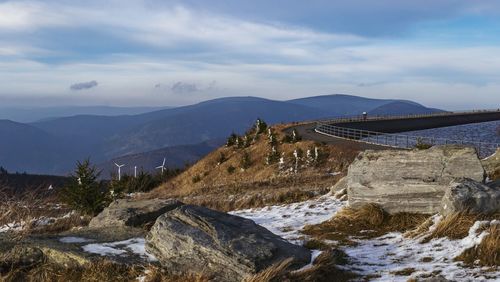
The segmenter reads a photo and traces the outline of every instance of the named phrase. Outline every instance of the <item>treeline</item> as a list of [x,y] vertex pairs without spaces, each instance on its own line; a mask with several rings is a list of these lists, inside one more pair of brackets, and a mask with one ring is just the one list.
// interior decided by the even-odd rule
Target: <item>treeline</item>
[[64,187],[68,182],[70,178],[62,176],[27,174],[26,172],[22,173],[17,172],[13,173],[8,171],[3,167],[0,166],[0,190],[6,193],[13,195],[18,194],[22,194],[28,192],[36,192],[42,190],[47,190],[52,187]]

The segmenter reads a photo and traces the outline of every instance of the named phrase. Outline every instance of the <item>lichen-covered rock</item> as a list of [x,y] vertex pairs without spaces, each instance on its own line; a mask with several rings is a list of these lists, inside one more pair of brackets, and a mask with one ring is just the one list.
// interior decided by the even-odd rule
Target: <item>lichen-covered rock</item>
[[373,151],[369,150],[361,153],[349,168],[347,177],[348,187],[348,200],[350,206],[356,208],[368,203],[374,203],[379,205],[385,210],[390,213],[405,212],[431,214],[439,212],[442,198],[451,181],[456,178],[469,178],[479,182],[484,181],[484,170],[474,148],[454,145],[436,146],[426,150],[395,150]]
[[192,205],[184,205],[176,209],[170,211],[159,217],[147,236],[146,250],[155,256],[166,269],[174,273],[203,273],[212,277],[214,281],[240,281],[276,263],[288,258],[294,258],[293,268],[297,268],[310,262],[311,256],[310,251],[300,246],[294,245],[248,219]]
[[90,221],[89,226],[92,227],[130,226],[133,227],[142,226],[154,222],[159,216],[168,211],[176,208],[184,204],[179,201],[168,199],[134,200],[124,199],[120,199],[113,202],[99,214]]
[[442,205],[440,213],[446,216],[447,215],[455,213],[461,213],[486,214],[492,213],[500,211],[500,189],[480,183],[470,179],[461,179],[452,182],[448,190],[447,189],[442,200]]

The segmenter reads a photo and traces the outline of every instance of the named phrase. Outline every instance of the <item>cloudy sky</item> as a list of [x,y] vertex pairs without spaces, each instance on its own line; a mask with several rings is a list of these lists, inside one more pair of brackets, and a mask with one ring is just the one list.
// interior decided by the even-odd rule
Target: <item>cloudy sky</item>
[[47,0],[43,1],[0,1],[0,105],[102,105],[137,106],[181,105],[224,96],[257,96],[283,100],[297,97],[341,93],[371,97],[411,99],[432,106],[450,109],[495,108],[500,106],[500,0],[426,0],[412,1],[390,0],[310,0],[264,0],[108,1]]

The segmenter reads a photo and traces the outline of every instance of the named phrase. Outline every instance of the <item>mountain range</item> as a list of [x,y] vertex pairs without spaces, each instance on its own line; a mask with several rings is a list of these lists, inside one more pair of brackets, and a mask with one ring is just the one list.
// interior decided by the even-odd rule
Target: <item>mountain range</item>
[[192,162],[220,144],[222,139],[228,136],[231,132],[242,133],[252,125],[256,119],[260,118],[271,124],[327,118],[336,116],[360,114],[362,112],[389,114],[405,114],[440,111],[435,109],[427,108],[415,102],[402,100],[376,99],[337,94],[304,98],[287,101],[278,101],[254,97],[233,97],[211,100],[192,105],[151,111],[143,113],[122,115],[97,115],[87,114],[45,119],[29,123],[22,123],[5,120],[0,121],[0,165],[11,171],[65,175],[71,170],[77,160],[87,158],[104,168],[116,160],[127,162],[135,161],[138,166],[150,169],[157,165],[166,156],[171,167],[181,167],[187,162]]

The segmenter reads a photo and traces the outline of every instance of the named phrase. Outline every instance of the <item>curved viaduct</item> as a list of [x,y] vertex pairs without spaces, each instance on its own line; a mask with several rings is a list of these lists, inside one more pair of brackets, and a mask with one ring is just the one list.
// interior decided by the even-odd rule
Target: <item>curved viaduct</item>
[[386,133],[397,133],[418,130],[430,129],[435,128],[451,126],[500,120],[500,110],[496,110],[494,111],[486,111],[454,113],[443,113],[424,115],[419,115],[400,117],[385,117],[380,118],[376,117],[372,118],[367,117],[365,121],[363,118],[358,118],[351,121],[340,121],[325,122],[340,127]]
[[332,126],[348,130],[351,129],[357,132],[367,131],[372,132],[389,134],[451,126],[492,121],[500,120],[500,109],[496,110],[490,110],[463,112],[451,112],[421,115],[398,116],[378,117],[369,117],[364,118],[361,116],[341,118],[324,121],[320,121],[312,122],[290,127],[284,131],[291,132],[294,128],[304,139],[331,144],[357,146],[361,149],[387,149],[388,145],[380,145],[372,143],[358,142],[357,139],[362,139],[363,135],[359,138],[343,138],[334,134],[326,134],[316,130],[320,125]]

